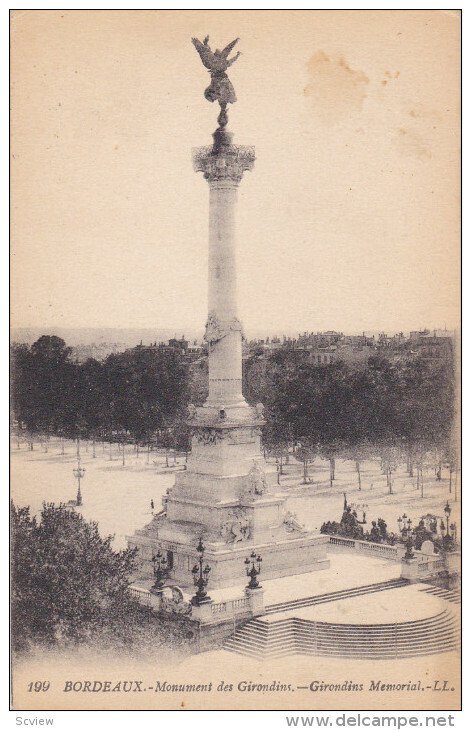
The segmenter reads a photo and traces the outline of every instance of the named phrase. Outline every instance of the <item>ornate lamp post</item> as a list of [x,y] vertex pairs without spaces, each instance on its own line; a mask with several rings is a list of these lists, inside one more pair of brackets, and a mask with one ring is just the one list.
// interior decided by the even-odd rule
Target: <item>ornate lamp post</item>
[[414,557],[413,546],[412,532],[411,527],[412,521],[408,518],[407,525],[407,531],[406,552],[404,556],[405,560],[409,560]]
[[246,571],[247,576],[251,578],[247,587],[250,589],[256,589],[261,587],[256,577],[261,573],[261,567],[262,559],[260,555],[257,556],[253,550],[251,555],[245,559]]
[[414,556],[413,548],[412,529],[412,521],[405,513],[400,517],[398,519],[398,523],[402,536],[405,541],[406,551],[404,557],[405,560],[411,560]]
[[450,532],[450,522],[451,508],[447,500],[444,510],[446,521],[446,533],[445,530],[445,526],[442,519],[441,523],[440,528],[442,534],[443,546],[444,550],[451,550],[453,543],[453,538]]
[[81,506],[83,502],[82,503],[81,486],[81,479],[83,479],[85,474],[85,468],[82,468],[80,464],[80,455],[78,455],[77,468],[73,469],[73,473],[75,478],[76,478],[78,483],[78,487],[76,501],[76,506]]
[[153,555],[152,559],[155,582],[151,589],[152,592],[160,592],[164,584],[165,579],[168,577],[168,562],[167,558],[163,555],[160,548],[157,553]]
[[199,554],[198,563],[193,566],[192,572],[194,584],[197,588],[196,594],[192,597],[191,602],[193,606],[198,606],[211,600],[209,595],[206,593],[205,588],[207,587],[211,570],[210,566],[207,564],[203,569],[204,555],[204,545],[201,536],[197,548],[196,548]]

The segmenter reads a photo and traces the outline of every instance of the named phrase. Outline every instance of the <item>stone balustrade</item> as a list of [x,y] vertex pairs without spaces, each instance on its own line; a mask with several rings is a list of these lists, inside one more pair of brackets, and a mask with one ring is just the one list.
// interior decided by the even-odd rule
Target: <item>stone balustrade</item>
[[211,612],[214,614],[224,614],[228,615],[243,612],[250,610],[250,602],[249,598],[245,597],[211,604]]
[[133,585],[128,588],[130,594],[135,598],[143,605],[153,609],[157,611],[160,609],[160,605],[161,601],[159,596],[153,593],[147,589],[136,585]]
[[441,573],[447,571],[447,562],[445,557],[434,554],[429,554],[417,551],[411,559],[402,558],[401,576],[411,582],[423,581],[437,576]]
[[157,612],[162,611],[169,613],[184,614],[202,623],[213,623],[236,620],[243,617],[247,619],[264,614],[263,589],[245,589],[245,595],[236,598],[223,601],[217,601],[209,600],[199,605],[192,605],[186,600],[179,600],[174,603],[163,595],[166,589],[164,589],[158,593],[154,593],[148,589],[137,585],[131,585],[128,592],[142,604]]
[[403,556],[405,549],[402,544],[390,545],[346,538],[335,535],[329,535],[329,547],[335,547],[372,555],[390,560],[394,560],[399,561]]
[[336,545],[347,548],[355,549],[355,544],[356,540],[345,538],[331,535],[329,540],[329,544]]
[[418,568],[419,572],[424,573],[434,573],[446,569],[446,564],[444,558],[438,558],[434,559],[431,559],[418,563]]

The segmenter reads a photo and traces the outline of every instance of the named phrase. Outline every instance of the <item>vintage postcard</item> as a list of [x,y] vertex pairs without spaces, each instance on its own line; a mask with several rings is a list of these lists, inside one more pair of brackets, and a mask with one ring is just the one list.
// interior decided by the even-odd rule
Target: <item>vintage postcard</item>
[[11,575],[12,708],[16,710],[460,710],[461,530],[460,507],[460,10],[187,11],[91,10],[16,10],[11,12]]

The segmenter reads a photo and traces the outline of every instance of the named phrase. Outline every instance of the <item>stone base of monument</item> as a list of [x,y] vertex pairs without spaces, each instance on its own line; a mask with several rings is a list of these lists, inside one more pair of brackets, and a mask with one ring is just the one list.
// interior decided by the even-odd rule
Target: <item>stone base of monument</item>
[[306,530],[295,514],[286,509],[287,494],[280,491],[273,468],[265,463],[261,451],[261,427],[264,423],[260,406],[252,408],[239,399],[236,404],[224,405],[222,419],[210,400],[205,406],[192,410],[190,421],[193,430],[191,454],[188,459],[186,471],[176,474],[174,485],[162,499],[163,510],[147,525],[128,538],[129,547],[138,547],[139,578],[152,577],[154,556],[159,551],[165,551],[168,578],[184,588],[193,584],[192,570],[199,560],[198,544],[203,540],[204,564],[210,567],[208,591],[218,588],[243,586],[247,579],[245,561],[253,552],[262,559],[263,579],[279,578],[329,568],[326,552],[329,537]]
[[[330,564],[326,554],[329,536],[305,533],[284,538],[276,542],[242,542],[232,545],[205,542],[204,562],[211,568],[208,590],[238,585],[243,586],[247,579],[244,560],[253,552],[262,557],[263,580],[300,574],[328,568]],[[138,560],[138,578],[152,577],[152,556],[159,549],[166,551],[171,567],[167,578],[184,588],[192,587],[192,569],[198,560],[195,536],[190,540],[180,543],[166,536],[164,531],[159,531],[154,538],[141,529],[129,541],[130,547],[139,547]]]

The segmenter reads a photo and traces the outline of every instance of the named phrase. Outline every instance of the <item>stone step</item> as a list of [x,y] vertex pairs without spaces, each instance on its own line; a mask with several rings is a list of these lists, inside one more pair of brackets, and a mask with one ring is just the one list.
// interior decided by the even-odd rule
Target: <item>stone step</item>
[[433,641],[449,638],[459,638],[460,632],[452,627],[442,626],[431,635],[425,632],[411,636],[403,636],[399,635],[388,637],[385,643],[385,636],[366,636],[362,637],[352,636],[347,638],[333,632],[328,634],[300,633],[275,637],[271,637],[265,641],[245,637],[229,638],[225,644],[230,646],[241,645],[252,647],[257,650],[267,649],[292,643],[303,642],[316,646],[334,645],[339,646],[362,646],[373,649],[377,647],[384,647],[388,644],[397,647],[424,644],[429,644]]
[[385,644],[384,637],[363,637],[359,638],[355,636],[346,637],[336,636],[335,633],[329,634],[296,635],[281,637],[276,640],[266,642],[248,641],[241,641],[240,637],[228,639],[226,643],[232,646],[242,644],[259,649],[268,649],[283,645],[302,643],[323,646],[330,644],[338,646],[366,646],[372,649],[396,646],[424,646],[447,639],[459,639],[460,633],[453,627],[444,627],[432,635],[426,633],[412,637],[404,637],[400,635],[391,638]]
[[239,645],[251,646],[257,649],[267,649],[286,644],[304,642],[316,646],[334,645],[339,646],[364,646],[372,649],[385,646],[385,637],[394,647],[424,644],[428,644],[450,638],[459,638],[459,632],[457,628],[444,624],[434,630],[433,634],[427,631],[410,635],[404,635],[400,633],[394,636],[386,637],[379,635],[360,636],[354,635],[346,637],[333,631],[328,633],[311,631],[313,632],[296,633],[292,632],[281,636],[269,637],[265,642],[249,637],[241,636],[229,638],[225,644],[232,646]]
[[456,604],[461,604],[461,592],[455,589],[451,590],[437,586],[430,586],[421,590],[427,593],[439,597]]
[[[312,624],[312,622],[293,619],[284,623],[281,627],[271,624],[272,631],[259,632],[252,629],[250,623],[238,630],[236,639],[259,646],[263,646],[288,639],[294,635],[301,637],[315,635],[326,638],[334,636],[336,640],[349,639],[354,635],[355,641],[373,642],[398,639],[398,631],[395,624],[381,625],[370,627],[331,625],[323,623]],[[424,622],[416,622],[401,626],[400,633],[401,640],[407,641],[416,640],[433,632],[435,634],[444,630],[453,630],[459,634],[459,622],[457,618],[451,618],[441,614],[431,620],[424,620]]]
[[[282,622],[272,622],[266,625],[270,627],[269,635],[274,635],[278,632],[282,633],[286,628],[294,626],[298,629],[304,626],[309,628],[317,626],[319,630],[324,628],[328,630],[334,629],[338,633],[350,634],[353,630],[358,634],[363,634],[368,635],[372,630],[376,633],[389,634],[395,633],[397,627],[397,623],[377,624],[336,624],[293,617]],[[402,633],[413,632],[417,628],[428,630],[432,629],[446,617],[447,622],[453,621],[459,624],[458,618],[449,616],[447,610],[435,616],[421,620],[406,622],[400,624]],[[238,633],[248,629],[249,624],[238,630]],[[267,636],[265,631],[263,636]]]
[[312,622],[308,620],[292,617],[269,623],[259,618],[247,623],[225,642],[224,648],[235,653],[252,657],[259,660],[298,654],[302,654],[367,658],[391,658],[432,654],[455,649],[459,644],[460,636],[458,619],[448,609],[435,616],[402,624],[356,625],[330,624],[326,622]]
[[293,617],[289,620],[280,624],[273,622],[269,624],[270,628],[269,634],[274,635],[278,632],[282,632],[289,628],[295,627],[297,631],[306,628],[310,629],[315,627],[319,630],[330,630],[334,629],[337,633],[349,635],[353,632],[357,634],[368,635],[372,633],[387,635],[395,632],[399,626],[403,633],[414,633],[417,629],[426,630],[433,630],[434,627],[444,622],[449,626],[452,622],[459,626],[459,618],[451,614],[447,611],[443,611],[435,616],[419,620],[401,623],[369,624],[351,624],[333,623],[322,621],[318,621]]
[[[294,644],[276,649],[262,654],[260,653],[252,655],[262,659],[272,659],[281,655],[287,656],[291,654],[309,654],[312,656],[322,656],[345,657],[356,656],[366,659],[371,659],[398,658],[406,656],[421,656],[448,651],[454,651],[459,647],[455,640],[437,642],[424,646],[420,646],[397,648],[393,647],[379,651],[365,653],[364,647],[314,647],[308,644]],[[242,648],[232,650],[244,653]]]
[[274,604],[267,605],[267,613],[273,613],[284,610],[288,607],[307,605],[314,603],[328,602],[332,600],[338,600],[346,597],[350,597],[358,594],[376,592],[379,590],[394,588],[403,586],[404,582],[388,581],[379,583],[356,587],[318,595],[304,597]]
[[[355,636],[347,637],[339,635],[334,632],[328,633],[312,633],[299,633],[275,637],[271,637],[267,641],[263,642],[252,639],[246,639],[246,637],[237,637],[237,641],[251,644],[255,646],[271,646],[293,640],[304,640],[314,642],[331,642],[348,644],[381,645],[385,646],[385,640],[395,644],[411,642],[417,643],[430,641],[430,634],[426,632],[410,636],[400,636],[402,635],[383,637],[385,636],[365,636],[361,637]],[[460,632],[453,627],[441,626],[433,633],[432,637],[452,635],[459,636]]]
[[408,584],[408,581],[399,578],[387,581],[351,588],[329,593],[295,599],[275,604],[271,604],[266,607],[266,614],[270,614],[280,612],[284,612],[290,610],[339,600],[360,595],[366,595],[370,593],[397,588]]

